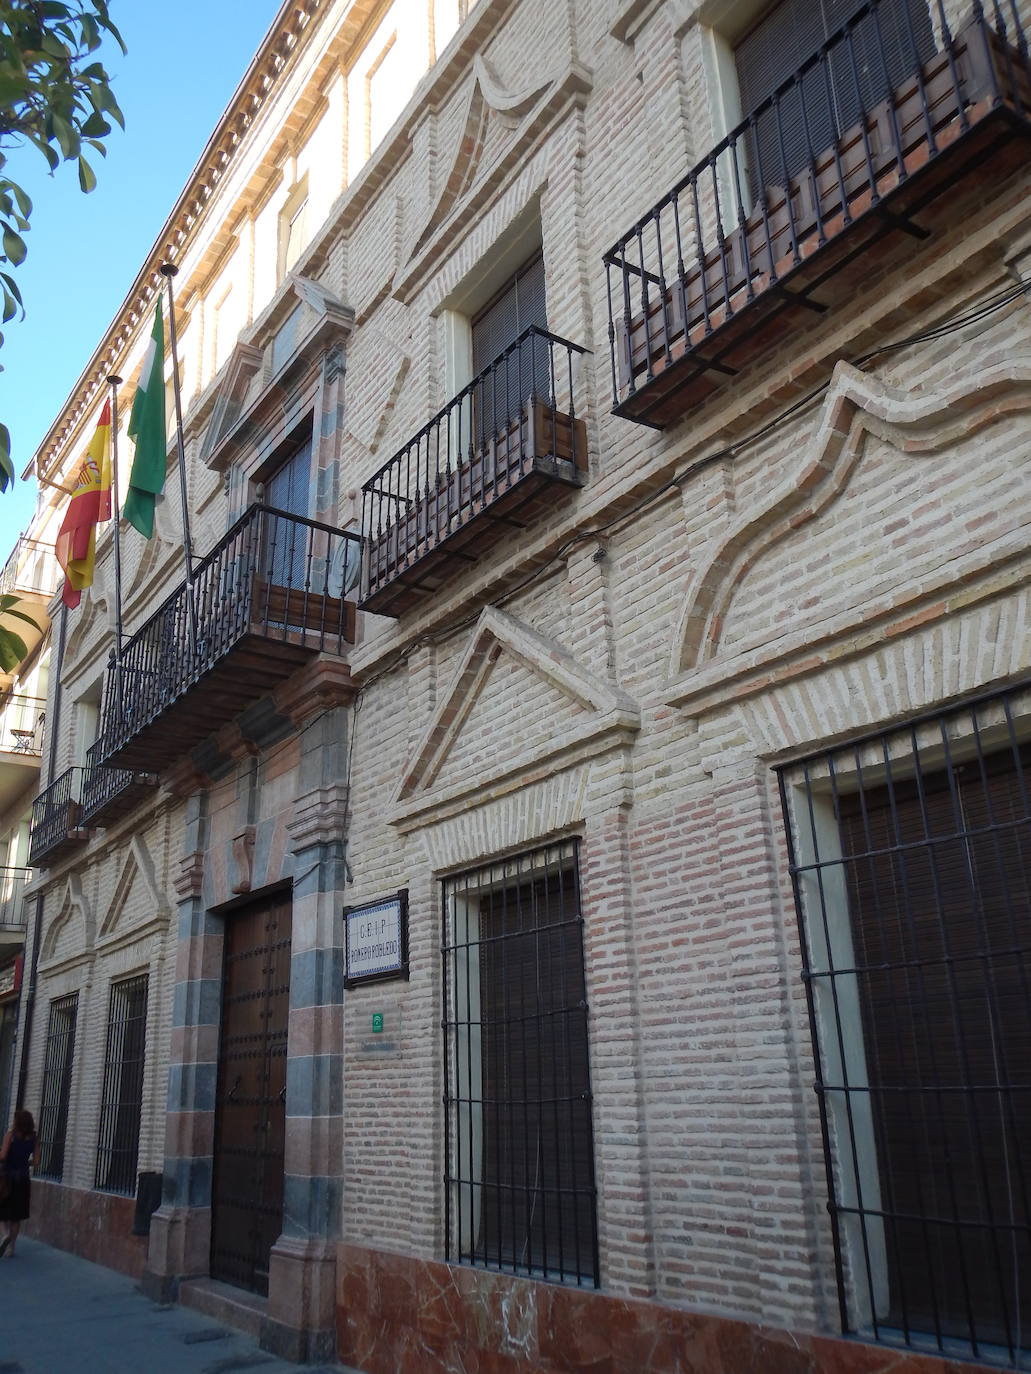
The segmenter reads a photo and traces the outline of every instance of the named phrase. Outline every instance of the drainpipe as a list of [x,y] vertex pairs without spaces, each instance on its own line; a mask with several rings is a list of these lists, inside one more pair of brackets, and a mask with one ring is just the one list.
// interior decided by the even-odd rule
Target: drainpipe
[[[15,1109],[23,1108],[28,1072],[28,1060],[37,984],[37,969],[39,956],[45,895],[41,893],[35,896],[35,913],[33,925],[33,939],[28,982],[24,995],[24,1011]],[[58,640],[53,712],[49,725],[47,777],[48,785],[52,782],[56,763],[62,693],[61,678],[65,650],[68,609],[63,603]]]

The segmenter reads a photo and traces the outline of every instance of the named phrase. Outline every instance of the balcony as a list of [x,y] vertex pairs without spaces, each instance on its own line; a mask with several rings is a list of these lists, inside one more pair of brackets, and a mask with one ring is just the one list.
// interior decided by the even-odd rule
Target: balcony
[[[903,255],[931,232],[917,217],[946,193],[991,186],[1012,169],[1026,164],[1031,123],[1031,62],[1015,11],[975,9],[973,19],[954,36],[938,9],[939,51],[925,58],[907,21],[900,26],[889,0],[870,0],[790,78],[760,104],[606,254],[614,413],[660,429],[685,415],[757,359],[770,357],[798,324],[861,295],[870,271],[889,249]],[[797,140],[800,126],[805,144],[801,169],[792,173],[784,152],[789,131]],[[894,35],[893,68],[910,73],[901,81],[891,80],[881,24]]]
[[30,827],[29,864],[37,868],[45,857],[51,866],[87,840],[89,834],[80,824],[80,811],[78,797],[81,790],[81,768],[72,768],[65,771],[37,796],[33,803]]
[[20,944],[24,941],[27,925],[27,914],[24,903],[24,892],[27,884],[33,876],[33,871],[25,866],[0,866],[0,946]]
[[82,770],[78,823],[80,827],[92,827],[102,823],[109,826],[133,810],[153,793],[158,780],[155,774],[107,766],[100,761],[109,751],[109,741],[103,735],[87,751],[85,765]]
[[320,652],[342,655],[354,639],[355,605],[343,596],[361,560],[358,536],[299,516],[255,504],[224,535],[212,552],[195,566],[192,582],[180,586],[123,647],[120,662],[109,670],[105,694],[102,756],[97,763],[154,774],[187,754],[192,747],[225,724]]
[[40,768],[45,710],[45,701],[39,698],[11,693],[0,699],[0,811],[4,809],[37,780]]
[[575,413],[574,396],[583,348],[532,326],[421,429],[363,488],[362,533],[366,551],[362,609],[396,617],[431,598],[455,567],[470,564],[553,507],[557,488],[582,486],[587,474],[586,428]]
[[24,642],[27,658],[35,651],[50,623],[46,608],[56,589],[59,570],[53,547],[23,535],[19,537],[0,574],[0,596],[15,596],[18,602],[16,609],[32,618],[36,627],[22,619],[0,611],[0,624]]

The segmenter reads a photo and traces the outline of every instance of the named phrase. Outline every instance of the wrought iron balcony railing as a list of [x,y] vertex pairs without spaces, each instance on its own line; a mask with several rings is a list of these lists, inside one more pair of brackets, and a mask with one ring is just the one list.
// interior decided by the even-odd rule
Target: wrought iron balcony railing
[[906,0],[868,0],[816,53],[754,109],[606,253],[614,413],[660,428],[682,416],[752,361],[780,346],[790,323],[862,294],[870,270],[866,251],[892,234],[896,244],[928,237],[929,227],[915,219],[947,190],[977,178],[997,178],[1027,163],[1027,137],[1031,132],[1031,65],[1025,33],[1013,0],[994,0],[988,13],[976,2],[970,21],[954,33],[938,0],[935,37],[928,23],[918,32]]
[[43,729],[45,718],[45,699],[17,694],[10,694],[0,702],[0,751],[37,760],[42,752]]
[[585,424],[577,417],[575,403],[582,347],[532,326],[459,393],[363,486],[362,531],[366,551],[362,609],[397,616],[434,593],[457,563],[469,563],[498,542],[499,530],[518,529],[552,503],[554,484],[577,487],[584,483],[588,466]]
[[85,765],[82,770],[79,824],[84,827],[102,823],[109,825],[132,810],[153,790],[157,783],[157,775],[108,766],[100,761],[110,750],[109,741],[102,735],[87,751]]
[[123,647],[120,661],[109,670],[105,691],[102,763],[156,773],[229,721],[318,652],[341,655],[354,638],[355,605],[344,596],[360,565],[361,545],[358,535],[259,504],[251,506],[195,568],[192,582],[182,584]]
[[44,857],[52,864],[72,848],[86,840],[87,832],[80,824],[79,796],[81,791],[81,768],[71,768],[59,775],[33,802],[30,826],[29,864],[36,868]]
[[53,546],[22,534],[18,538],[0,573],[0,594],[34,594],[48,598],[55,593],[60,570],[56,560]]
[[24,903],[24,889],[34,875],[29,867],[2,865],[0,869],[0,936],[23,935],[27,924],[27,915]]

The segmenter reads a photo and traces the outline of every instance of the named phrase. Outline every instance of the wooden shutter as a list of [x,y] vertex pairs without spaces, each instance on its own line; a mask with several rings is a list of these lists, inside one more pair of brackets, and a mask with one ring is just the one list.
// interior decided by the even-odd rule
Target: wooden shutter
[[[271,518],[267,520],[263,530],[267,547],[263,550],[262,573],[275,585],[298,589],[303,589],[308,581],[309,558],[312,548],[311,528],[295,522]],[[312,442],[309,436],[265,482],[265,504],[274,509],[297,515],[308,516],[310,512],[309,495]]]
[[265,480],[265,504],[276,509],[307,517],[310,513],[309,502],[310,467],[312,443],[309,437]]
[[472,320],[473,372],[477,374],[491,363],[532,324],[546,330],[547,322],[543,255],[538,254],[518,270],[512,279],[484,310]]
[[[783,185],[840,136],[935,51],[927,0],[886,0],[856,25],[851,43],[836,43],[826,63],[813,68],[779,100],[779,120],[773,109],[762,114],[746,148],[753,195],[764,186]],[[796,71],[861,7],[858,0],[780,0],[734,47],[743,116],[747,116]]]
[[[1031,1332],[1031,1287],[1024,1281],[1018,1298],[1013,1273],[1031,1273],[1031,1090],[1027,1087],[1031,1057],[1028,960],[1031,953],[1031,825],[1028,814],[1031,772],[1027,750],[1018,760],[1011,751],[987,759],[984,775],[976,762],[945,772],[843,798],[839,808],[868,1073],[886,1231],[892,1324],[967,1338],[970,1312],[979,1340],[1007,1343],[1018,1325]],[[1011,1203],[1017,1230],[1009,1230]]]

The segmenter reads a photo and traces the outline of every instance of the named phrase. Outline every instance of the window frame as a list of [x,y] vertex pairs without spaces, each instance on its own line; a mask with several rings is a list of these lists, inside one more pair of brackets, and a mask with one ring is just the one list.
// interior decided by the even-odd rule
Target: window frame
[[[76,1058],[76,1040],[78,1024],[79,994],[78,990],[55,997],[50,1001],[40,1093],[36,1176],[56,1182],[63,1181],[67,1159],[67,1135]],[[65,1022],[64,1028],[58,1024],[61,1019]]]
[[[1012,755],[1012,786],[1024,813],[1009,825],[1016,852],[1031,852],[1031,683],[1020,683],[878,729],[813,754],[775,765],[800,940],[801,972],[807,1000],[842,1330],[886,1344],[959,1359],[1015,1356],[1004,1267],[996,1273],[997,1293],[983,1288],[977,1253],[1015,1244],[1031,1220],[996,1220],[991,1191],[979,1193],[986,1160],[996,1153],[1009,1160],[1029,1126],[1013,1103],[1019,1084],[999,1078],[1031,1029],[1031,1014],[1025,1004],[1023,1030],[1000,1020],[994,1006],[1014,1006],[1007,959],[1031,959],[1031,884],[1012,902],[1009,871],[996,835],[995,796],[988,780],[1006,773],[1006,755]],[[925,1156],[915,1145],[899,1146],[900,1123],[950,1157],[951,1218],[940,1205],[938,1171],[913,1164]],[[921,1046],[946,1044],[938,1025],[948,1027],[961,1066],[975,1062],[989,1044],[997,1082],[990,1092],[951,1066],[944,1047],[928,1059]],[[988,1010],[982,1025],[962,981],[963,953],[953,974],[955,950],[971,931],[977,935],[976,972]],[[966,1312],[950,1290],[949,1246],[959,1255]],[[1000,890],[1015,950],[1001,947],[996,934]],[[981,828],[966,819],[979,785],[990,824]],[[954,822],[939,833],[929,799],[937,795]],[[875,842],[871,819],[878,805],[885,816],[889,840]],[[859,848],[845,834],[860,815],[864,839]],[[939,885],[939,869],[960,861],[951,883]],[[887,1028],[875,1008],[898,1007]],[[994,872],[977,845],[994,846]],[[933,883],[920,883],[920,863],[929,865]],[[954,907],[965,902],[966,926],[954,919]],[[962,1080],[942,1084],[940,1064]],[[1001,1314],[1002,1338],[985,1334]],[[907,836],[906,826],[923,825],[924,838]],[[993,1095],[998,1097],[1000,1126],[991,1121]],[[934,978],[945,977],[946,997],[938,993]],[[955,1122],[965,1108],[967,1137]],[[913,1260],[919,1231],[925,1251]],[[1029,1349],[1027,1320],[1020,1348]],[[870,954],[875,932],[879,957]]]
[[[94,1178],[94,1190],[129,1196],[136,1194],[146,1066],[146,1042],[149,999],[149,969],[111,981],[109,992],[103,1080],[99,1113]],[[133,1014],[130,999],[134,993],[142,1007]],[[134,1058],[126,1059],[126,1044],[138,1052]],[[126,1066],[130,1069],[128,1100],[126,1094]],[[130,1013],[116,1019],[116,1009]],[[124,1000],[125,1008],[115,1006]],[[131,1117],[135,1126],[128,1126]]]
[[[448,876],[441,882],[444,1064],[445,1258],[449,1262],[588,1288],[600,1285],[588,1008],[578,838],[569,838]],[[504,990],[500,1006],[483,1008],[484,980]],[[545,1061],[554,1067],[556,1095],[549,1100],[540,1068]],[[500,942],[511,943],[510,964],[490,948]],[[537,1013],[512,1014],[511,1009],[530,1005],[535,997]],[[496,1079],[486,1078],[503,1063],[505,1091]],[[531,937],[535,979],[527,977]],[[546,1143],[560,1147],[545,1160],[541,1152]],[[518,1062],[522,1062],[522,1097],[517,1093]],[[495,933],[484,935],[484,919],[494,922]],[[508,1180],[503,1179],[503,1154],[508,1156]],[[542,946],[559,959],[542,960]],[[492,1137],[497,1154],[487,1159]],[[546,1005],[557,990],[557,1005]],[[511,911],[514,928],[505,929]]]

